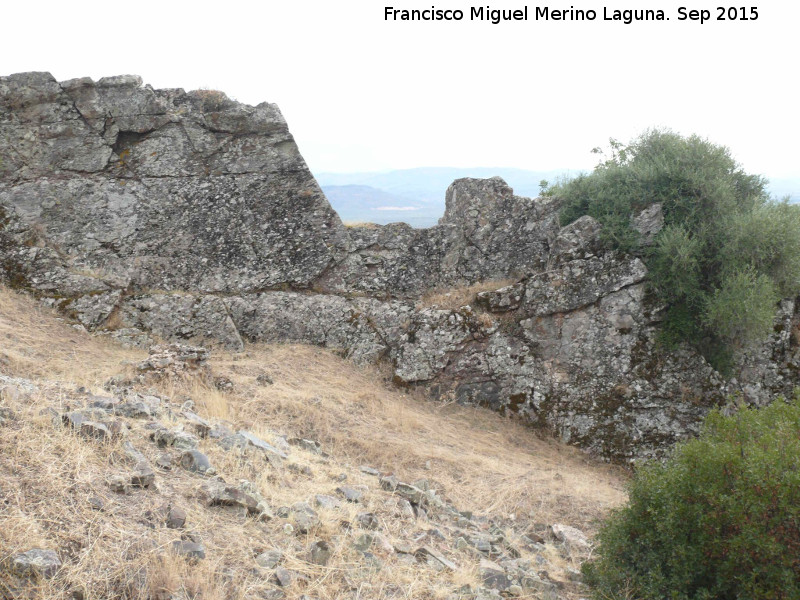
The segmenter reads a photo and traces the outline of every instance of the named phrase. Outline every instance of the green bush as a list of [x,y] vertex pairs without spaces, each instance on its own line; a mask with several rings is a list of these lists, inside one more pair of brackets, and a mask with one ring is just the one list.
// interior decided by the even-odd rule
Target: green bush
[[743,409],[731,417],[713,411],[706,420],[701,437],[678,446],[667,463],[652,463],[639,469],[631,484],[628,504],[611,515],[599,532],[598,558],[583,567],[586,582],[593,587],[596,599],[679,600],[800,599],[800,401],[797,397],[790,403],[780,399],[764,409]]
[[[603,224],[602,235],[607,247],[640,254],[649,268],[651,287],[668,306],[662,339],[669,344],[686,341],[694,345],[720,370],[726,371],[733,353],[747,344],[765,338],[772,329],[772,313],[778,298],[800,293],[800,207],[770,200],[764,178],[746,174],[730,155],[728,150],[696,136],[684,137],[669,131],[650,130],[626,146],[612,140],[612,154],[591,173],[550,188],[548,192],[563,199],[561,222],[564,226],[582,215],[590,215]],[[651,247],[644,247],[631,222],[631,217],[653,203],[661,203],[665,225]]]

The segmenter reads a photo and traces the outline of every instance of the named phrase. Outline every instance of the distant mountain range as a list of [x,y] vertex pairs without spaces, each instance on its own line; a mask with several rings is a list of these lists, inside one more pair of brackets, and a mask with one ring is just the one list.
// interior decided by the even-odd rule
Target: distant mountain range
[[[543,179],[552,183],[562,178],[575,176],[583,171],[571,170],[532,171],[508,168],[460,168],[432,167],[378,172],[350,173],[316,173],[315,176],[333,207],[345,223],[366,222],[382,224],[401,221],[416,227],[429,227],[435,225],[444,212],[446,188],[456,179],[466,177],[484,178],[500,176],[512,187],[518,196],[535,197],[539,195],[539,184]],[[791,202],[800,202],[800,178],[792,179],[770,179],[770,193],[777,198],[789,197]]]

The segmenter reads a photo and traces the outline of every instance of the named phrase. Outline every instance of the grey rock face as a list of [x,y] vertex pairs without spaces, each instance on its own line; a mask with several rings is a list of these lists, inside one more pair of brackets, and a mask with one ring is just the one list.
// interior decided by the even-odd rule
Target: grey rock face
[[26,552],[14,555],[11,561],[11,568],[12,572],[20,576],[26,577],[37,576],[45,578],[51,578],[56,574],[62,563],[55,551],[43,549],[32,549]]
[[66,265],[92,271],[99,290],[106,281],[115,287],[200,290],[218,292],[249,291],[282,284],[306,286],[332,261],[334,243],[342,236],[342,224],[328,204],[306,166],[277,107],[266,103],[253,108],[231,101],[222,93],[206,91],[157,90],[142,86],[140,77],[106,78],[95,83],[87,78],[58,84],[48,73],[29,73],[0,78],[0,156],[4,156],[0,180],[0,205],[12,206],[23,222],[43,227],[48,247],[57,247],[67,256]]
[[[203,340],[238,352],[246,341],[311,343],[326,346],[359,363],[390,362],[398,385],[424,387],[433,397],[487,406],[556,432],[562,438],[612,460],[658,456],[672,443],[695,433],[703,416],[734,390],[758,405],[800,383],[800,348],[792,332],[800,319],[794,299],[782,302],[770,341],[741,357],[738,380],[726,381],[689,347],[665,354],[656,342],[663,307],[647,294],[647,270],[639,257],[604,251],[599,223],[588,215],[561,229],[558,200],[520,198],[500,178],[456,180],[446,191],[446,211],[438,226],[418,231],[404,224],[345,228],[325,199],[304,162],[277,107],[266,103],[253,107],[233,102],[220,92],[153,89],[131,74],[94,81],[87,78],[58,83],[47,73],[23,73],[0,79],[0,282],[32,292],[88,328],[133,344],[146,344],[150,334],[174,341]],[[140,369],[154,377],[202,369],[206,349],[185,352],[179,348],[156,350]],[[478,284],[485,289],[456,310],[423,306],[426,292]],[[632,217],[645,245],[653,242],[665,221],[660,205]],[[218,439],[225,448],[257,447],[273,458],[285,453],[262,447],[239,432]],[[194,448],[168,431],[162,444]],[[82,421],[66,419],[79,431]]]

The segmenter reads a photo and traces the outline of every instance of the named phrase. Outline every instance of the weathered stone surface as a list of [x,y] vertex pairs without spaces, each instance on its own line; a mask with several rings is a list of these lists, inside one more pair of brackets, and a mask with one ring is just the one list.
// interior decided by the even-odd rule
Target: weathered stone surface
[[419,561],[434,561],[450,571],[456,571],[458,567],[456,564],[449,560],[440,553],[429,546],[423,546],[416,550],[414,554]]
[[328,543],[324,541],[317,541],[311,545],[309,552],[309,562],[316,565],[325,566],[329,561],[332,555],[332,551]]
[[155,473],[144,455],[140,452],[129,442],[123,443],[123,450],[129,461],[133,464],[134,470],[130,480],[131,485],[135,487],[149,487],[155,482]]
[[12,572],[20,576],[27,577],[36,577],[51,578],[56,574],[62,563],[55,551],[44,549],[31,549],[26,552],[14,555],[11,560],[11,568]]
[[186,513],[181,507],[170,506],[165,519],[165,524],[168,528],[175,529],[179,529],[184,527],[187,517]]
[[[702,417],[734,391],[752,404],[762,404],[800,384],[800,336],[793,335],[800,318],[794,299],[784,300],[776,316],[775,332],[765,344],[740,357],[737,380],[725,381],[691,348],[664,353],[655,342],[664,307],[647,294],[647,271],[640,257],[605,250],[599,223],[587,215],[561,229],[557,198],[521,199],[501,179],[460,179],[447,188],[445,214],[437,226],[418,231],[404,224],[344,228],[309,172],[276,106],[264,103],[252,108],[232,101],[220,92],[151,89],[133,75],[59,83],[46,73],[22,73],[0,79],[0,282],[31,291],[90,330],[141,345],[150,333],[172,341],[205,340],[238,352],[244,340],[320,344],[360,363],[387,360],[399,385],[424,387],[433,397],[487,406],[554,431],[564,439],[614,461],[659,456],[671,444],[695,433]],[[157,377],[204,371],[205,351],[161,347],[142,365],[142,375]],[[514,283],[477,294],[468,306],[453,309],[424,307],[426,292],[502,280]],[[652,243],[665,222],[662,207],[655,205],[631,217],[645,244]],[[273,457],[281,456],[232,431],[217,440],[226,448],[257,446]],[[77,431],[95,415],[66,418]]]
[[283,459],[288,458],[288,456],[277,448],[261,439],[257,436],[247,431],[239,430],[236,435],[248,445],[260,450],[268,456],[274,456]]
[[266,103],[253,107],[241,105],[216,92],[144,89],[139,78],[127,78],[124,85],[110,84],[118,78],[72,80],[61,85],[47,73],[27,73],[0,78],[0,153],[4,158],[0,181],[0,203],[22,208],[26,221],[44,223],[47,236],[69,256],[81,256],[81,263],[122,289],[128,283],[150,288],[237,291],[285,284],[304,285],[326,268],[333,255],[332,247],[344,231],[340,221],[331,209],[303,161],[277,107]]
[[205,547],[200,543],[184,540],[174,541],[172,545],[172,551],[177,555],[188,559],[199,560],[206,559]]
[[664,225],[664,217],[661,204],[657,203],[650,206],[634,217],[632,221],[633,228],[641,235],[641,242],[645,245],[652,245],[656,235],[660,232]]
[[283,553],[278,550],[269,550],[258,555],[255,559],[256,563],[261,567],[269,569],[274,569],[283,557]]
[[550,531],[555,539],[565,544],[570,551],[584,551],[589,549],[590,545],[586,535],[581,531],[571,526],[556,523],[550,526]]
[[320,522],[317,513],[312,509],[308,503],[304,502],[298,502],[291,506],[289,516],[292,523],[299,533],[307,533],[313,528],[317,526]]
[[197,450],[186,450],[181,456],[181,465],[184,469],[201,474],[205,474],[211,470],[212,468],[210,461],[206,455]]
[[342,507],[342,503],[339,499],[328,495],[318,494],[314,496],[314,504],[319,507],[325,509],[334,509]]
[[266,518],[272,518],[272,514],[265,500],[246,482],[236,486],[226,484],[220,477],[214,477],[205,483],[201,489],[201,493],[209,506],[237,506],[246,509],[248,514]]

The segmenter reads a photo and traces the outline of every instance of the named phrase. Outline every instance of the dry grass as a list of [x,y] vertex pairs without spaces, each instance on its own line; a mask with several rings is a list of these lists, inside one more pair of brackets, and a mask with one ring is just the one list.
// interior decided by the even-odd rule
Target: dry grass
[[[226,452],[208,439],[199,447],[228,482],[247,479],[256,485],[272,507],[289,506],[322,493],[334,495],[343,473],[349,485],[367,485],[370,490],[362,504],[320,511],[321,524],[308,535],[285,535],[283,518],[263,523],[228,509],[208,508],[197,494],[204,479],[178,468],[157,475],[157,488],[123,495],[109,491],[107,477],[129,472],[118,443],[90,442],[53,423],[49,408],[60,410],[74,401],[74,385],[83,385],[98,393],[108,377],[132,371],[123,364],[144,356],[73,329],[30,300],[0,288],[0,373],[43,381],[63,381],[63,385],[41,383],[38,394],[10,405],[19,418],[0,430],[0,565],[15,553],[35,547],[57,548],[64,564],[58,576],[26,589],[31,598],[68,598],[77,590],[87,598],[202,598],[206,600],[255,598],[273,586],[253,560],[258,553],[275,547],[284,553],[282,565],[307,578],[286,590],[288,600],[304,594],[319,598],[444,598],[461,584],[477,584],[476,560],[465,551],[447,550],[459,570],[440,573],[398,560],[387,544],[424,536],[420,544],[436,544],[427,532],[445,525],[401,517],[396,498],[378,490],[376,479],[357,470],[362,463],[396,475],[404,482],[426,477],[441,496],[459,509],[492,516],[513,530],[541,529],[544,524],[563,522],[592,533],[600,516],[625,500],[623,473],[592,461],[575,449],[538,437],[529,429],[482,409],[432,403],[419,396],[387,387],[379,369],[360,369],[322,349],[296,345],[250,346],[240,355],[216,355],[210,363],[214,374],[227,376],[235,384],[232,393],[220,393],[206,379],[172,379],[151,385],[175,407],[190,397],[201,416],[250,431],[273,443],[279,434],[319,440],[330,459],[293,447],[290,459],[278,468],[257,455]],[[364,510],[378,514],[380,537],[372,552],[383,562],[382,570],[373,572],[351,545],[359,530],[343,526]],[[194,565],[166,551],[180,536],[197,536],[206,548],[207,558]],[[170,503],[183,507],[188,515],[185,531],[163,528],[153,515]],[[161,451],[147,440],[143,421],[129,420],[133,428],[127,438],[153,462]],[[329,540],[335,554],[326,568],[308,563],[308,546],[318,539]],[[551,571],[577,564],[568,557],[548,555]],[[0,597],[13,597],[12,579],[0,573]],[[92,496],[104,499],[104,510],[94,510],[88,502]],[[257,376],[270,374],[274,385],[258,385]],[[577,598],[577,591],[567,586],[566,597]]]
[[109,341],[92,337],[64,323],[50,310],[22,296],[0,286],[0,372],[13,373],[20,377],[68,381],[89,387],[97,387],[113,373],[119,370],[121,362],[140,360],[146,356],[146,352],[124,349]]
[[519,279],[501,279],[497,280],[489,280],[466,286],[447,288],[436,288],[429,291],[424,294],[417,303],[417,309],[434,307],[434,308],[454,310],[466,305],[475,305],[475,300],[478,293],[486,291],[492,291],[516,283]]
[[348,228],[355,228],[376,229],[380,227],[380,225],[371,222],[359,221],[344,221],[343,225]]

